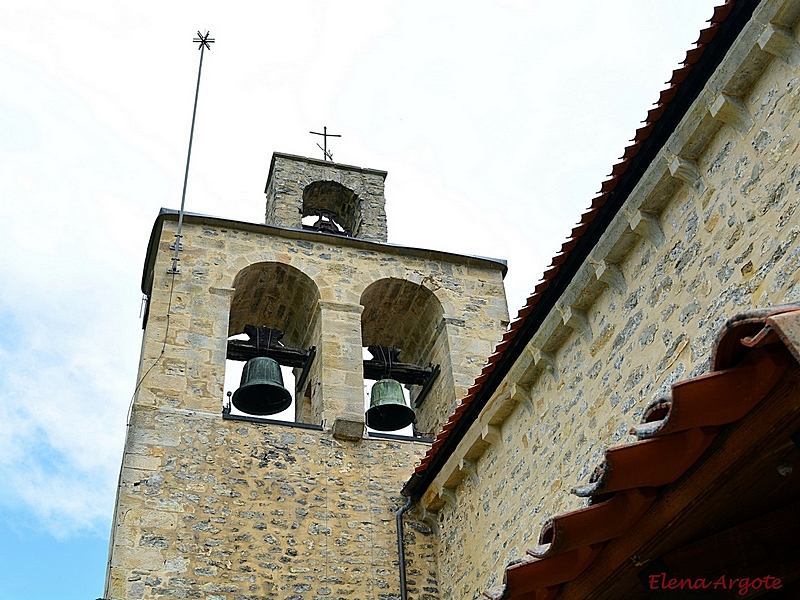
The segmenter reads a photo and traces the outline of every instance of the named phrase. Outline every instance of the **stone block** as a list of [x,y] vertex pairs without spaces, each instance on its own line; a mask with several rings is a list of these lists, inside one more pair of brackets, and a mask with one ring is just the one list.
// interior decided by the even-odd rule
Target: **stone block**
[[161,467],[161,459],[153,456],[145,456],[137,454],[126,453],[124,459],[124,466],[134,469],[148,470],[151,471]]
[[337,439],[353,441],[362,439],[365,425],[364,415],[344,415],[335,419],[332,428],[332,435]]

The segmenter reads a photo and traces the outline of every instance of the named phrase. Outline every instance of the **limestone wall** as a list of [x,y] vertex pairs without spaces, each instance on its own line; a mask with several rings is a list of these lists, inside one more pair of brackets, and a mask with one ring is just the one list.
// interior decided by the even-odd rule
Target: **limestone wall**
[[[136,407],[125,452],[112,542],[114,546],[105,598],[203,598],[210,600],[345,598],[376,599],[399,598],[398,560],[394,511],[405,503],[398,491],[427,446],[421,443],[385,440],[339,441],[322,431],[226,420],[217,415],[176,409]],[[439,598],[431,529],[407,515],[405,530],[409,599]]]
[[[285,154],[274,153],[266,187],[266,224],[300,229],[302,217],[310,214],[310,209],[321,207],[335,210],[354,237],[381,242],[387,242],[387,223],[385,210],[384,183],[386,172],[360,168]],[[331,181],[340,193],[334,193],[334,197],[322,201],[310,186]]]
[[[670,383],[706,372],[715,338],[726,319],[748,308],[800,300],[800,216],[796,210],[800,199],[800,81],[796,67],[761,50],[768,21],[780,18],[779,5],[792,5],[781,14],[796,14],[797,3],[767,2],[768,14],[756,13],[761,22],[752,24],[649,170],[580,273],[484,411],[474,429],[495,430],[496,437],[468,436],[423,497],[423,506],[439,515],[439,563],[442,598],[478,598],[483,590],[500,582],[506,565],[536,543],[543,522],[551,516],[582,506],[582,500],[568,493],[570,487],[586,480],[608,446],[632,440],[627,434],[649,401],[669,390]],[[747,113],[725,123],[718,109],[721,102],[740,100]]]
[[[176,223],[172,216],[159,219],[146,263],[153,279],[140,368],[118,492],[106,592],[108,598],[202,597],[212,600],[346,598],[399,598],[399,582],[394,511],[405,503],[399,492],[428,446],[425,442],[367,438],[349,442],[332,437],[336,419],[349,419],[357,431],[363,431],[364,395],[362,367],[362,297],[369,286],[382,281],[401,281],[411,291],[409,309],[416,311],[415,296],[438,308],[436,335],[418,357],[440,357],[444,374],[438,379],[420,422],[425,431],[437,430],[481,368],[477,355],[498,341],[508,320],[502,283],[503,263],[332,236],[190,215],[184,221],[180,274],[169,274]],[[306,386],[297,395],[298,419],[313,428],[226,420],[222,416],[227,337],[249,323],[287,330],[287,341],[318,347]],[[438,578],[431,530],[411,514],[407,517],[406,550],[410,599],[438,599]],[[406,326],[405,336],[426,334]],[[386,299],[379,295],[374,303],[383,306]]]
[[[449,340],[448,353],[429,354],[431,360],[440,359],[443,371],[420,415],[420,432],[438,431],[476,376],[487,354],[502,335],[508,319],[500,263],[327,236],[241,224],[208,218],[187,217],[184,222],[181,273],[173,279],[167,272],[171,255],[169,244],[174,240],[175,222],[166,219],[155,252],[153,271],[155,277],[151,296],[140,378],[153,363],[158,363],[143,382],[136,402],[144,404],[160,404],[212,412],[218,410],[223,396],[226,344],[228,324],[237,273],[265,262],[286,265],[316,287],[317,298],[309,310],[306,342],[319,346],[309,383],[320,388],[312,390],[311,414],[303,416],[307,423],[329,423],[343,414],[364,414],[361,368],[361,298],[366,288],[381,280],[402,280],[431,294],[440,305],[442,316],[437,326]],[[285,314],[272,314],[268,322],[251,323],[281,328]],[[271,282],[254,283],[246,279],[254,295]],[[294,298],[289,281],[284,286],[289,298]],[[236,306],[263,306],[236,302]],[[168,332],[166,314],[170,310]]]

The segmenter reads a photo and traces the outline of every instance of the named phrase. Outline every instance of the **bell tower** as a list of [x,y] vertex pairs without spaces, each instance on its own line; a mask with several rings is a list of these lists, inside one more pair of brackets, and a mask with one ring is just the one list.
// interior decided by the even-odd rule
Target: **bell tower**
[[265,192],[267,197],[265,222],[270,225],[295,228],[314,229],[361,239],[383,242],[387,242],[387,229],[385,209],[384,184],[387,172],[340,165],[334,163],[275,153],[271,163]]
[[[398,554],[393,513],[404,503],[399,492],[436,434],[471,385],[509,322],[503,286],[504,261],[387,244],[384,186],[387,172],[275,153],[267,175],[265,223],[248,223],[204,215],[184,214],[180,271],[169,269],[178,213],[163,208],[155,221],[146,256],[141,289],[148,299],[139,372],[132,407],[117,497],[105,594],[107,598],[150,598],[187,593],[215,599],[239,596],[272,598],[351,597],[374,598],[398,593]],[[435,590],[438,574],[431,549],[436,542],[424,514],[405,517],[418,522],[413,542],[407,539],[405,565],[418,576],[409,580],[409,598],[422,598],[423,588]],[[223,389],[226,368],[233,362],[246,363],[242,383],[230,402]],[[294,373],[294,385],[285,388],[277,365]],[[278,421],[273,413],[289,404],[292,418]],[[412,434],[393,432],[413,421]],[[364,391],[381,381],[368,399]]]

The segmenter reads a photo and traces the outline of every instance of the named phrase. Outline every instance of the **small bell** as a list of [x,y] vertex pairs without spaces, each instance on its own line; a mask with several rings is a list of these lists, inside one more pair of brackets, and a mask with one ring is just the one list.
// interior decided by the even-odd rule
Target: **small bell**
[[276,414],[290,406],[292,400],[290,392],[283,385],[283,379],[279,364],[275,360],[268,357],[257,357],[248,361],[243,368],[240,386],[234,393],[231,402],[239,410],[245,413],[260,416]]
[[393,379],[383,379],[376,382],[372,388],[370,406],[366,413],[366,423],[369,428],[380,431],[394,431],[407,426],[415,421],[415,413],[406,403],[401,384]]

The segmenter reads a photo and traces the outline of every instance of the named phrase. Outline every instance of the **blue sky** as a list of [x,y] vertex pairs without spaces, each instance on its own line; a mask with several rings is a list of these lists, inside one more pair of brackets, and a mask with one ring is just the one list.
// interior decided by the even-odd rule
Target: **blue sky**
[[0,600],[43,598],[96,598],[102,594],[109,530],[128,405],[134,385],[141,331],[139,282],[146,241],[159,207],[179,207],[198,56],[191,40],[197,29],[209,29],[217,41],[205,62],[186,209],[253,222],[263,220],[263,188],[272,151],[318,156],[313,131],[325,127],[344,136],[332,143],[335,160],[389,171],[386,187],[390,242],[508,259],[509,308],[514,315],[622,152],[712,10],[707,0],[574,0],[567,11],[550,2],[515,0],[476,2],[329,2],[305,0],[289,3],[136,2],[8,0],[0,5],[0,21],[7,25],[0,42],[0,282],[0,561]]

